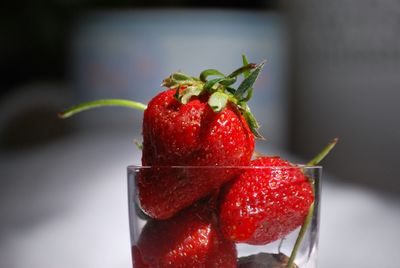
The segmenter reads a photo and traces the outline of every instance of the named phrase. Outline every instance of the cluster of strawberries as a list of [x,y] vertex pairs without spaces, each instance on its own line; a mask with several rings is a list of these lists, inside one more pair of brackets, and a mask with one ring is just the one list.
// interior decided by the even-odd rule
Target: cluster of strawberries
[[[147,106],[133,101],[117,100],[102,100],[79,105],[64,112],[61,116],[67,117],[77,112],[98,106],[121,105],[144,110],[143,129],[142,165],[150,167],[141,170],[136,179],[138,193],[139,209],[149,218],[137,242],[132,249],[133,267],[222,267],[227,268],[240,266],[237,260],[236,243],[245,243],[255,245],[263,245],[284,237],[303,223],[314,200],[313,185],[298,167],[279,157],[259,157],[252,160],[255,144],[255,137],[261,137],[258,131],[259,126],[247,104],[252,95],[254,83],[265,64],[249,64],[243,56],[243,66],[228,75],[213,69],[204,70],[198,78],[181,73],[175,73],[163,81],[163,86],[169,88],[153,98]],[[245,77],[238,87],[233,88],[240,74]]]
[[[133,249],[134,267],[237,267],[237,255],[234,243],[245,243],[257,245],[263,245],[282,238],[302,224],[314,199],[312,186],[299,168],[295,168],[292,164],[278,157],[262,157],[252,160],[255,143],[254,138],[258,136],[257,125],[246,103],[251,95],[252,86],[264,63],[258,65],[254,64],[246,64],[231,75],[226,76],[215,70],[204,71],[198,79],[177,72],[165,80],[163,84],[169,88],[153,98],[149,103],[144,113],[143,128],[143,149],[142,164],[152,168],[142,170],[137,179],[138,194],[141,208],[151,218],[145,226],[137,244]],[[231,84],[240,73],[245,74],[245,79],[237,89],[230,88]],[[211,166],[232,166],[229,168],[211,168]],[[207,75],[219,76],[207,81]],[[278,172],[274,172],[277,167],[286,167]],[[263,168],[238,168],[247,166]],[[179,168],[170,166],[184,166]]]

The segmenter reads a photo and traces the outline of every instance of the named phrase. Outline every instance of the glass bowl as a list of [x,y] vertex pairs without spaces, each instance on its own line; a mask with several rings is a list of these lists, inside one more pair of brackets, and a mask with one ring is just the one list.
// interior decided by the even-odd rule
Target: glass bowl
[[323,167],[294,165],[292,166],[176,166],[131,166],[127,167],[128,177],[128,194],[130,231],[133,267],[247,267],[288,267],[313,268],[317,267],[317,256],[320,206],[320,179]]

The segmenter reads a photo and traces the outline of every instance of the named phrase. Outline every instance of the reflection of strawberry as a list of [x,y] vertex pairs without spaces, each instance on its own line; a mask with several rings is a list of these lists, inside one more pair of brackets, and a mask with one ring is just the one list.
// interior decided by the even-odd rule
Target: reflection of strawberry
[[134,263],[134,267],[140,268],[147,267],[204,267],[216,268],[221,267],[227,268],[236,267],[236,251],[234,243],[227,240],[221,235],[218,229],[214,212],[209,208],[209,204],[195,204],[195,205],[181,212],[174,217],[170,219],[162,221],[151,221],[146,224],[137,243],[132,250],[132,255]]
[[[278,157],[262,157],[251,162],[251,166],[260,166],[264,168],[248,170],[241,174],[239,178],[237,179],[226,188],[220,204],[220,219],[221,229],[226,237],[236,242],[255,244],[266,244],[283,237],[302,224],[314,199],[312,186],[306,176],[302,173],[301,169]],[[286,168],[276,168],[278,167],[288,167]]]

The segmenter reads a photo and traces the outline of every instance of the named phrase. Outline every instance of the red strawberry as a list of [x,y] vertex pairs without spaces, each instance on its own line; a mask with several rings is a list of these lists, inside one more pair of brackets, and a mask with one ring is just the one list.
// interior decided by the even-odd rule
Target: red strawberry
[[[248,64],[244,58],[244,65],[227,76],[216,70],[212,69],[203,71],[198,78],[193,77],[180,73],[175,73],[163,81],[163,85],[169,88],[152,99],[147,106],[136,102],[121,100],[102,100],[80,104],[64,112],[61,116],[65,118],[81,111],[100,106],[120,105],[138,109],[144,109],[143,128],[143,146],[142,165],[155,167],[144,171],[136,178],[141,206],[145,213],[156,219],[166,219],[171,217],[181,210],[207,195],[234,177],[237,173],[230,171],[222,172],[209,169],[167,169],[159,170],[157,167],[168,166],[243,166],[249,164],[254,148],[254,136],[260,136],[257,131],[258,125],[247,104],[252,94],[252,87],[265,63],[257,64]],[[246,77],[236,89],[231,87],[241,73]],[[210,80],[206,80],[210,76],[218,77]]]
[[[207,70],[201,73],[199,80],[181,73],[176,73],[164,80],[164,85],[172,88],[161,93],[150,101],[144,114],[143,125],[143,148],[142,165],[155,167],[144,171],[137,179],[140,203],[143,210],[150,216],[157,219],[166,219],[218,188],[237,174],[234,170],[215,170],[208,168],[192,168],[180,169],[156,168],[162,166],[238,166],[248,165],[254,149],[254,135],[259,135],[256,130],[258,126],[246,103],[251,95],[251,87],[263,67],[263,63],[259,65],[248,64],[226,77],[216,70]],[[256,68],[244,80],[236,91],[228,86],[235,82],[237,74]],[[208,81],[205,79],[210,75],[218,75],[222,77]]]
[[146,166],[154,165],[158,166],[181,165],[185,166],[220,165],[240,165],[249,163],[254,147],[254,136],[250,130],[244,118],[234,105],[228,105],[220,112],[214,112],[207,102],[210,94],[199,97],[192,97],[190,101],[185,104],[180,103],[175,97],[176,90],[170,89],[159,94],[150,101],[144,113],[143,126],[143,151],[142,164]]
[[[194,97],[186,104],[181,104],[174,96],[176,90],[167,90],[154,98],[149,104],[144,114],[143,127],[143,154],[142,161],[144,166],[166,166],[170,165],[197,166],[209,166],[222,165],[239,166],[249,164],[254,148],[254,137],[245,120],[235,106],[229,104],[219,113],[214,112],[207,103],[207,95],[202,98]],[[235,172],[222,172],[204,168],[190,168],[184,169],[153,168],[144,171],[138,179],[139,196],[141,205],[144,211],[152,217],[159,219],[166,219],[195,201],[205,196],[213,190],[218,188],[224,183],[232,178]]]
[[220,204],[220,224],[223,234],[228,238],[236,242],[259,245],[269,243],[283,237],[301,225],[307,215],[310,206],[314,200],[313,189],[307,177],[302,173],[301,169],[278,157],[262,157],[251,162],[251,166],[259,166],[263,168],[246,170],[225,189]]
[[221,267],[225,268],[236,267],[236,249],[234,243],[224,238],[218,229],[216,220],[217,218],[213,211],[208,204],[196,204],[191,207],[181,212],[174,217],[164,221],[149,221],[145,226],[136,245],[132,248],[132,255],[134,267],[138,268],[151,267],[193,267],[216,268]]

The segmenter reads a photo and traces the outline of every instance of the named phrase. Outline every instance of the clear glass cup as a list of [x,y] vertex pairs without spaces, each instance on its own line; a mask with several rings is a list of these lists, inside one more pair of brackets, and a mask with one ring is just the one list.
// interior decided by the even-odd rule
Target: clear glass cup
[[[292,267],[309,268],[317,268],[317,260],[320,202],[320,179],[323,167],[317,166],[300,166],[268,167],[256,167],[248,166],[240,167],[204,166],[198,167],[180,166],[158,167],[128,166],[128,188],[129,216],[133,267],[243,267],[273,267],[279,263],[283,267],[293,260]],[[247,222],[249,218],[241,218],[233,223],[225,216],[238,209],[252,216],[264,215],[256,225],[258,231],[245,241],[233,238],[243,233],[235,230],[237,226]],[[254,186],[263,185],[262,191]],[[241,189],[241,185],[248,185]],[[234,236],[230,231],[236,232]],[[260,185],[260,180],[265,182]],[[228,204],[234,204],[233,208]]]

